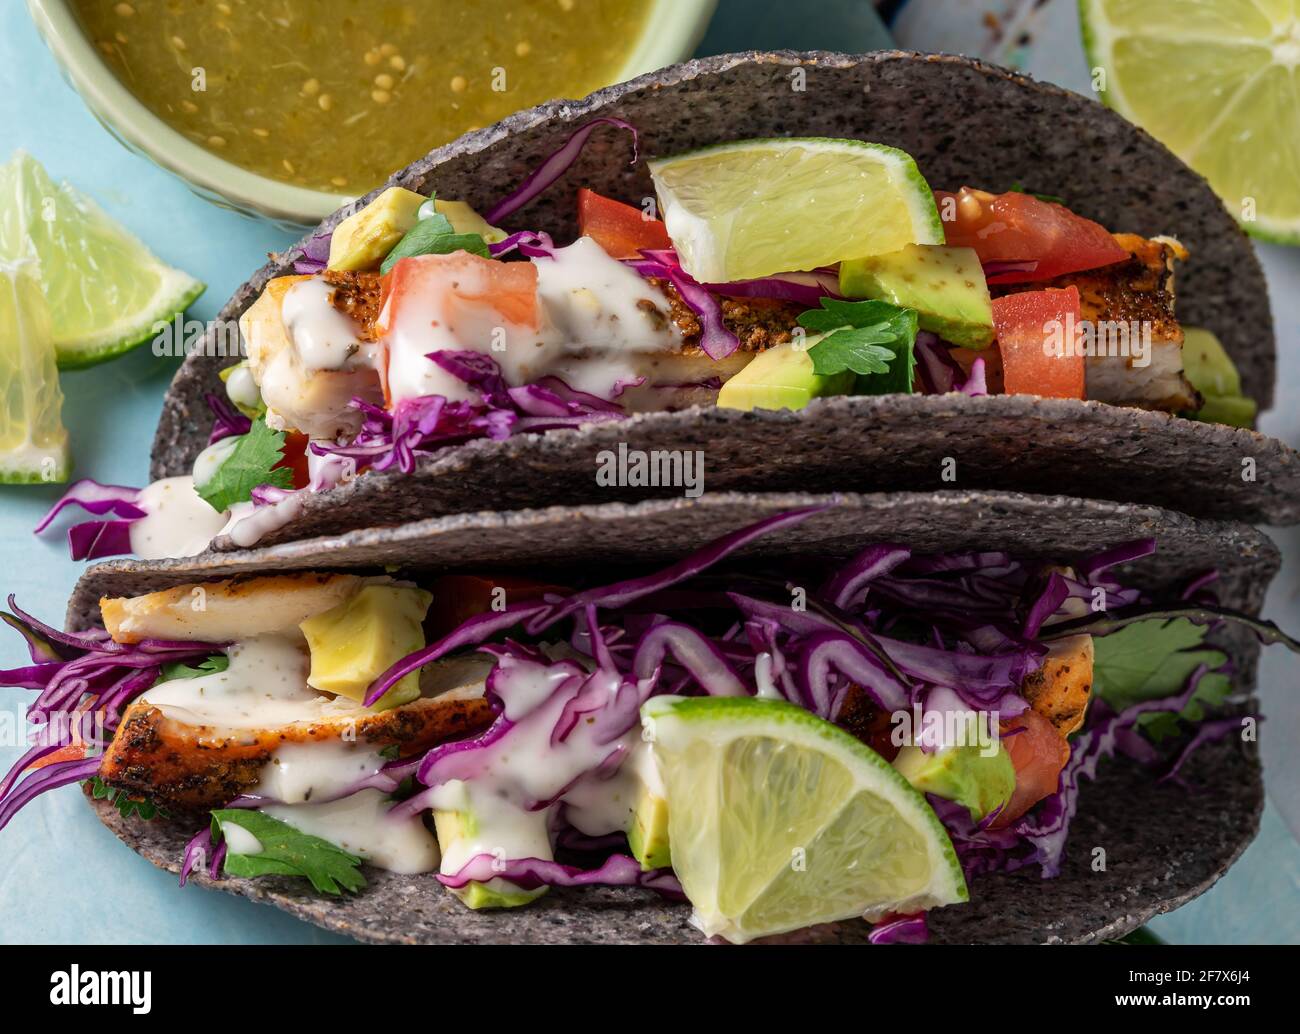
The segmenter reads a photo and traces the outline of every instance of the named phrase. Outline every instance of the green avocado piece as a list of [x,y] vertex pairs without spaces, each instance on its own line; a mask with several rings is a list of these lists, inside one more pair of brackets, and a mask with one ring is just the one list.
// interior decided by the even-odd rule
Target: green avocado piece
[[793,341],[777,345],[760,353],[747,365],[722,385],[717,402],[718,407],[744,410],[763,409],[802,409],[814,398],[850,394],[857,376],[851,371],[825,376],[816,374],[808,351],[822,336],[809,336],[802,343]]
[[1223,397],[1205,396],[1204,406],[1194,414],[1196,419],[1205,422],[1210,422],[1245,428],[1254,428],[1257,411],[1257,403],[1252,399],[1241,397]]
[[[394,663],[425,645],[422,622],[432,601],[432,594],[414,587],[374,584],[361,587],[354,595],[328,611],[304,620],[299,626],[309,645],[311,665],[307,683],[314,688],[362,701],[371,683]],[[413,701],[420,696],[418,671],[410,673],[388,690],[373,706],[378,711]]]
[[894,761],[894,767],[920,792],[933,794],[966,806],[976,822],[989,814],[1009,800],[1015,788],[1015,771],[1008,752],[999,742],[996,753],[985,756],[978,745],[951,746],[929,753],[916,746],[904,746]]
[[882,255],[842,262],[840,268],[840,292],[848,298],[879,299],[917,311],[921,329],[933,332],[953,344],[974,349],[984,349],[995,340],[990,295],[980,261],[974,249],[929,245],[909,245],[902,250]]
[[1184,327],[1185,338],[1182,352],[1185,376],[1205,399],[1204,406],[1193,415],[1199,420],[1243,427],[1253,427],[1257,412],[1255,400],[1242,396],[1240,376],[1231,358],[1213,333],[1205,328]]
[[632,856],[639,862],[644,871],[670,867],[671,859],[668,835],[668,810],[666,800],[656,795],[643,785],[627,831],[629,845]]
[[[548,888],[544,886],[531,890],[525,890],[500,877],[486,882],[472,881],[459,888],[448,888],[452,894],[468,907],[476,910],[520,907],[533,901],[544,894]],[[441,850],[446,853],[452,844],[461,839],[474,837],[478,831],[478,824],[472,813],[460,811],[444,811],[434,810],[433,815],[436,833]]]

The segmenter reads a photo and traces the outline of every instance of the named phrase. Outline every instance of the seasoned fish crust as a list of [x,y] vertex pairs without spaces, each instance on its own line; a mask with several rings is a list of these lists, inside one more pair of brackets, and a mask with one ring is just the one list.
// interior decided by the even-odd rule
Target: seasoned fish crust
[[382,276],[376,271],[347,271],[326,269],[322,275],[327,284],[336,289],[331,293],[330,302],[339,311],[353,320],[362,331],[358,336],[367,341],[378,340],[376,325],[382,304]]
[[263,768],[281,744],[333,741],[354,730],[357,743],[379,748],[397,746],[400,756],[416,755],[443,741],[462,738],[484,730],[493,720],[492,708],[483,698],[449,695],[443,698],[423,698],[386,711],[295,723],[277,728],[234,730],[192,725],[168,717],[157,707],[143,700],[131,704],[104,755],[98,774],[105,783],[175,813],[201,812],[220,807],[257,785]]
[[[721,296],[720,303],[724,326],[739,338],[741,351],[758,352],[775,345],[790,341],[799,315],[808,308],[793,302],[773,299]],[[698,351],[702,328],[697,316],[685,303],[671,283],[652,277],[649,282],[661,291],[667,299],[670,320],[677,326],[683,336],[683,352]]]

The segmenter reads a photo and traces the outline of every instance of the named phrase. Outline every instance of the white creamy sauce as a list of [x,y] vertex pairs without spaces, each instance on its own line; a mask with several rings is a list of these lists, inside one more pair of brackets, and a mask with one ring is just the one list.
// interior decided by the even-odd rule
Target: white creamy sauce
[[283,743],[274,753],[271,760],[263,769],[257,786],[249,793],[285,804],[299,804],[328,799],[380,771],[385,763],[377,750],[353,741],[333,739]]
[[408,818],[395,818],[390,815],[392,801],[380,790],[366,789],[339,800],[323,804],[269,805],[259,810],[305,833],[322,838],[384,869],[403,874],[431,872],[439,866],[439,848],[435,837],[428,831],[419,815]]
[[237,365],[227,377],[225,383],[226,394],[231,402],[255,411],[261,403],[260,391],[250,365],[245,362]]
[[361,356],[366,349],[365,343],[359,338],[356,326],[350,318],[335,308],[331,300],[335,290],[324,279],[316,277],[293,284],[284,295],[281,308],[281,317],[302,367],[308,373],[324,370],[342,370],[355,357]]
[[250,503],[237,515],[232,512],[232,519],[223,529],[234,544],[242,548],[252,547],[264,536],[286,525],[299,516],[304,504],[304,493],[294,492],[275,503],[261,506],[254,506]]
[[[550,808],[530,810],[530,805],[559,797],[570,823],[592,837],[624,830],[635,803],[642,762],[632,761],[643,748],[639,724],[611,743],[598,743],[592,724],[579,717],[565,739],[552,743],[552,733],[571,694],[556,691],[562,681],[548,666],[509,659],[493,682],[507,717],[517,723],[484,759],[484,768],[468,780],[451,780],[432,789],[429,800],[435,810],[467,812],[473,819],[474,834],[443,846],[442,873],[452,875],[477,853],[492,853],[504,858],[553,858],[548,832]],[[624,753],[622,765],[605,779],[589,773],[617,750]],[[596,692],[615,693],[620,683],[618,676],[596,673]]]
[[192,467],[193,483],[196,488],[200,488],[208,483],[220,467],[236,448],[240,440],[240,435],[231,435],[207,446],[196,458]]
[[221,831],[229,853],[241,855],[253,855],[260,854],[263,850],[263,846],[256,836],[243,827],[232,821],[224,824]]
[[129,528],[130,545],[133,553],[142,559],[159,559],[191,556],[203,552],[227,522],[226,514],[217,512],[196,493],[193,476],[179,476],[155,481],[142,490],[136,503],[147,515],[132,522]]
[[[472,350],[486,353],[497,362],[510,386],[524,385],[551,374],[563,377],[572,387],[611,399],[620,385],[640,378],[643,355],[673,351],[680,347],[680,332],[666,317],[664,298],[638,275],[612,258],[592,239],[583,237],[568,247],[556,249],[552,258],[532,259],[538,274],[538,318],[536,324],[511,323],[493,305],[486,271],[475,267],[454,269],[455,288],[425,290],[405,296],[390,312],[384,344],[388,352],[388,386],[393,402],[436,393],[454,400],[473,399],[473,389],[425,357],[437,350]],[[658,306],[659,314],[646,311],[646,301]]]
[[267,635],[236,642],[227,649],[229,667],[224,671],[194,678],[169,680],[148,690],[140,699],[162,710],[164,716],[193,725],[204,725],[227,729],[264,728],[364,711],[359,703],[345,698],[328,698],[307,686],[309,659],[303,642],[287,636]]

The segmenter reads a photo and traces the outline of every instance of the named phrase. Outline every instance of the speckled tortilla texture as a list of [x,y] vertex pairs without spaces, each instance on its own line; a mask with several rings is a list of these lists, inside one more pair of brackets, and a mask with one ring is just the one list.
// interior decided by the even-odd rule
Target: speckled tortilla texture
[[[968,903],[929,912],[931,940],[938,943],[1092,943],[1123,934],[1203,893],[1229,868],[1257,832],[1264,793],[1256,754],[1235,740],[1205,746],[1183,770],[1195,793],[1171,784],[1155,785],[1153,775],[1124,760],[1102,763],[1097,782],[1085,782],[1060,877],[1044,881],[1036,868],[973,879]],[[404,876],[364,867],[368,885],[359,895],[333,899],[315,895],[306,881],[275,877],[210,880],[205,872],[191,877],[192,882],[271,904],[315,925],[371,943],[673,944],[705,942],[689,921],[690,906],[666,901],[651,892],[620,888],[555,889],[527,907],[506,911],[473,911],[463,906],[430,875]],[[154,864],[175,874],[193,830],[158,820],[125,819],[107,801],[91,802],[101,820],[129,847]],[[800,943],[866,943],[869,925],[855,920],[814,927],[771,940]],[[1095,850],[1104,850],[1105,871],[1092,869]]]
[[847,558],[870,542],[900,541],[921,552],[1004,548],[1021,555],[1067,563],[1125,541],[1156,538],[1158,553],[1127,568],[1123,575],[1154,591],[1175,587],[1213,567],[1221,571],[1221,598],[1247,612],[1258,613],[1264,589],[1281,562],[1275,545],[1257,529],[1238,523],[1193,518],[1151,506],[1007,492],[938,491],[931,493],[850,494],[710,493],[696,500],[679,499],[452,515],[390,528],[373,528],[244,551],[158,561],[115,559],[92,565],[81,576],[71,598],[66,619],[69,628],[80,629],[99,623],[99,597],[133,595],[187,582],[296,570],[390,569],[432,573],[451,571],[541,572],[562,583],[587,575],[603,580],[622,567],[666,564],[722,535],[772,515],[807,507],[825,507],[803,522],[774,531],[734,554],[732,560],[799,555]]
[[[1246,392],[1267,407],[1273,390],[1274,337],[1264,279],[1250,244],[1203,180],[1142,131],[1091,100],[966,58],[887,52],[859,55],[779,52],[729,55],[684,63],[593,94],[582,102],[553,101],[451,142],[394,176],[389,183],[461,199],[485,211],[581,124],[598,115],[625,118],[639,127],[642,156],[660,156],[734,138],[799,135],[857,137],[896,145],[913,154],[932,186],[1007,189],[1014,183],[1063,197],[1073,209],[1117,231],[1177,235],[1193,252],[1178,274],[1179,318],[1214,330],[1238,364]],[[708,489],[869,490],[938,487],[941,459],[958,457],[957,485],[1014,488],[1154,502],[1205,515],[1286,522],[1300,517],[1300,461],[1288,447],[1259,435],[1135,410],[1067,400],[892,397],[832,400],[797,414],[744,415],[713,410],[648,415],[618,427],[464,446],[423,462],[423,477],[403,481],[368,474],[348,496],[332,496],[281,533],[280,539],[363,523],[377,524],[474,509],[577,502],[595,498],[593,454],[605,443],[634,437],[639,448],[705,447]],[[553,187],[505,221],[510,228],[544,229],[564,241],[576,233],[574,193],[581,184],[623,199],[652,193],[644,163],[632,165],[630,135],[607,127],[596,131],[575,166]],[[184,473],[206,440],[211,419],[202,395],[218,389],[217,371],[231,360],[195,354],[183,364],[168,395],[153,450],[154,477]],[[221,319],[235,319],[256,297],[267,279],[289,272],[297,246],[256,273],[223,308]],[[371,194],[324,221],[325,230],[368,201]],[[1256,481],[1240,477],[1245,456],[1256,461]]]
[[[277,570],[391,567],[401,573],[459,570],[546,571],[576,580],[583,571],[604,581],[628,564],[660,564],[765,516],[835,502],[802,523],[762,538],[735,559],[800,556],[847,557],[871,541],[904,541],[921,552],[1001,548],[1064,562],[1120,542],[1153,536],[1160,547],[1156,556],[1120,570],[1121,579],[1155,591],[1171,588],[1214,566],[1225,572],[1219,589],[1223,603],[1256,614],[1279,563],[1278,551],[1263,534],[1245,525],[1195,519],[1152,507],[1014,493],[947,492],[859,496],[713,494],[696,501],[679,500],[452,516],[392,529],[376,529],[234,554],[213,554],[182,561],[108,561],[85,571],[69,605],[68,628],[81,630],[95,621],[99,596],[134,594],[198,579]],[[1238,856],[1257,830],[1263,789],[1255,748],[1234,741],[1208,746],[1184,772],[1200,792],[1189,793],[1123,761],[1103,764],[1098,782],[1085,785],[1062,877],[1045,882],[1036,870],[975,880],[969,904],[936,911],[930,918],[934,939],[941,942],[1090,942],[1117,936],[1205,891]],[[605,888],[553,892],[528,908],[494,913],[468,911],[427,876],[404,877],[367,868],[368,887],[359,896],[324,900],[294,880],[196,878],[196,882],[269,903],[326,928],[366,941],[414,943],[677,943],[703,940],[689,924],[689,909],[641,891]],[[128,846],[162,868],[176,872],[190,829],[124,819],[100,801],[97,814]],[[1240,630],[1216,633],[1216,642],[1233,656],[1238,686],[1253,687],[1259,646]],[[798,932],[785,941],[861,943],[869,929],[861,922],[844,922]],[[1093,871],[1094,849],[1105,849],[1105,871]]]

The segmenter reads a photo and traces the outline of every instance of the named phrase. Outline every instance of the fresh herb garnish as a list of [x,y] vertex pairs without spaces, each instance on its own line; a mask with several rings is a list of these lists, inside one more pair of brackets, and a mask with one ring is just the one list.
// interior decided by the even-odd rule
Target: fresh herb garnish
[[229,658],[224,654],[213,654],[196,666],[188,665],[182,662],[172,662],[163,665],[155,684],[178,679],[186,679],[199,677],[228,670]]
[[822,308],[803,312],[797,320],[801,327],[825,336],[808,350],[816,374],[825,376],[851,371],[858,375],[857,391],[866,394],[910,393],[915,368],[914,345],[918,327],[918,313],[881,300],[849,302],[825,297],[821,299]]
[[225,824],[238,825],[259,840],[262,850],[254,855],[226,853],[223,870],[230,875],[248,877],[267,875],[299,876],[308,879],[318,892],[337,895],[344,889],[355,892],[367,883],[359,870],[360,858],[321,838],[302,833],[280,820],[251,809],[222,809],[212,811],[212,834],[214,842],[220,841]]
[[1028,193],[1039,200],[1064,206],[1065,202],[1063,198],[1054,195],[1035,193],[1027,191],[1021,183],[1017,182],[1010,185],[1009,192],[1024,193]]
[[400,258],[429,254],[448,254],[459,250],[463,250],[489,259],[490,254],[487,244],[481,235],[472,233],[457,233],[447,217],[436,211],[422,219],[398,242],[383,261],[380,268],[381,275],[387,273]]
[[108,786],[97,775],[88,780],[91,795],[96,800],[106,800],[115,805],[123,818],[130,818],[134,815],[146,821],[161,815],[165,817],[167,813],[149,801],[128,796],[125,792]]
[[250,500],[253,489],[261,485],[268,485],[284,489],[292,489],[292,471],[285,467],[275,467],[283,458],[285,434],[269,428],[263,420],[253,422],[248,433],[240,437],[234,449],[202,486],[196,488],[197,493],[218,512],[223,512],[236,503]]
[[1227,660],[1225,654],[1204,644],[1207,628],[1183,618],[1168,621],[1148,620],[1128,625],[1108,635],[1094,638],[1094,691],[1117,711],[1143,701],[1176,695],[1185,689],[1189,679],[1199,665],[1205,664],[1209,670],[1201,677],[1196,692],[1181,713],[1155,712],[1139,716],[1139,723],[1156,742],[1179,733],[1179,720],[1198,722],[1205,718],[1206,710],[1220,707],[1231,689],[1230,679],[1218,670]]

